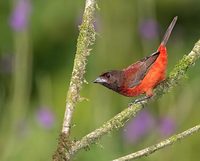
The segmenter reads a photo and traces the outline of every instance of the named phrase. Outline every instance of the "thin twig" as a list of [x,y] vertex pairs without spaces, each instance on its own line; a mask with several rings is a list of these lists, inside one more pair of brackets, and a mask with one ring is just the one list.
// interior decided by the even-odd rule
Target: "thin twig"
[[70,134],[70,130],[72,125],[72,119],[76,104],[80,100],[80,90],[84,81],[84,77],[87,61],[87,56],[89,56],[91,50],[90,47],[94,42],[95,40],[94,18],[94,14],[96,6],[96,0],[86,0],[85,3],[85,8],[83,16],[82,23],[79,28],[80,30],[77,42],[77,46],[76,53],[74,61],[74,65],[71,78],[66,100],[66,106],[63,123],[62,130],[62,131],[59,137],[57,149],[54,154],[53,157],[53,161],[65,161],[70,160],[71,156],[68,152],[68,151],[71,146],[72,142],[69,138]]
[[142,109],[147,102],[146,100],[145,100],[142,105],[138,103],[133,105],[128,108],[127,108],[120,113],[115,116],[111,119],[105,123],[99,128],[90,133],[85,136],[79,141],[77,141],[74,143],[69,151],[71,155],[73,155],[78,151],[83,148],[86,148],[97,141],[103,136],[107,134],[115,129],[118,129],[124,126],[124,125],[130,118],[135,117],[138,112]]
[[174,135],[167,139],[156,144],[141,150],[136,152],[119,158],[112,161],[126,161],[134,159],[144,157],[142,156],[147,156],[155,152],[168,146],[173,144],[178,141],[184,139],[186,137],[198,132],[200,132],[200,124],[198,125],[193,127],[183,132],[176,135]]
[[92,45],[95,39],[94,20],[94,14],[96,2],[95,0],[86,0],[84,13],[83,17],[83,21],[80,27],[80,31],[77,43],[77,47],[76,54],[74,61],[74,65],[72,73],[72,75],[69,88],[67,95],[66,102],[66,108],[64,116],[63,126],[62,129],[62,133],[67,134],[65,135],[69,136],[71,125],[73,113],[77,102],[80,98],[80,97],[79,93],[83,83],[83,77],[85,72],[87,57],[90,53],[90,48],[89,50],[90,45]]
[[[152,100],[147,100],[143,102],[143,105],[140,104],[134,104],[128,108],[127,108],[105,123],[99,128],[88,134],[78,141],[72,144],[68,151],[71,155],[73,155],[81,149],[86,148],[92,144],[96,143],[100,138],[114,130],[121,128],[128,120],[136,115],[136,113],[140,111],[144,105],[148,103],[148,102]],[[187,55],[184,55],[184,56],[175,67],[170,74],[169,78],[165,81],[160,84],[154,91],[155,96],[154,99],[156,99],[172,89],[172,88],[176,86],[179,81],[184,78],[185,78],[185,74],[188,68],[191,67],[200,56],[200,39],[195,45],[191,52]]]

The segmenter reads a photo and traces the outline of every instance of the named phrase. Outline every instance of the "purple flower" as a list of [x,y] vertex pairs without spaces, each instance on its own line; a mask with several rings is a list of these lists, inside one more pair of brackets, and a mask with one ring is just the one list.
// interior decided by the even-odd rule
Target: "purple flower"
[[15,6],[10,18],[10,24],[11,28],[15,31],[21,31],[25,29],[27,27],[28,21],[30,14],[31,9],[31,5],[29,0],[19,0],[16,2],[16,6]]
[[175,120],[171,119],[173,118],[167,117],[163,117],[165,118],[162,118],[160,122],[159,131],[162,137],[163,136],[169,136],[170,135],[175,131],[176,127]]
[[126,126],[123,134],[124,140],[128,143],[135,143],[139,141],[142,137],[150,131],[150,129],[152,129],[155,123],[154,117],[146,110],[142,110],[136,117],[128,122]]
[[0,61],[0,73],[4,74],[8,74],[12,72],[12,69],[13,65],[12,67],[13,59],[13,58],[11,54],[5,54],[1,56]]
[[143,20],[139,25],[139,32],[142,38],[149,40],[152,40],[158,36],[158,27],[159,29],[158,24],[154,19],[145,19],[147,20]]
[[37,120],[41,126],[47,129],[53,128],[52,127],[54,123],[54,119],[55,121],[54,115],[50,109],[46,107],[44,107],[40,108],[37,112]]

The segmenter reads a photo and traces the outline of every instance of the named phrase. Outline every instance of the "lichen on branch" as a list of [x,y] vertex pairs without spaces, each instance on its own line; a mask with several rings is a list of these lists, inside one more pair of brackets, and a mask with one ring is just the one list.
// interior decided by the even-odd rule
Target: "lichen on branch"
[[82,23],[79,27],[79,36],[78,36],[76,52],[75,56],[73,69],[69,87],[67,94],[66,101],[66,105],[63,123],[62,130],[62,131],[59,137],[58,142],[57,150],[55,152],[53,156],[53,160],[56,161],[66,161],[71,159],[71,155],[69,153],[69,149],[72,147],[73,141],[71,141],[69,137],[70,135],[70,131],[72,124],[72,119],[76,104],[80,99],[80,90],[84,81],[84,75],[86,71],[87,57],[88,56],[89,56],[91,50],[90,46],[94,43],[95,39],[94,18],[94,14],[96,6],[96,0],[86,0],[85,4],[85,8],[83,16]]
[[82,86],[84,79],[83,75],[84,77],[87,61],[87,56],[89,56],[91,50],[90,47],[94,42],[95,40],[94,17],[94,15],[96,1],[94,0],[87,0],[86,2],[86,6],[83,17],[82,23],[79,27],[79,31],[80,30],[77,42],[77,46],[76,53],[74,61],[74,66],[73,68],[72,75],[66,100],[66,109],[64,117],[62,132],[66,134],[67,135],[69,135],[71,126],[71,123],[73,112],[75,108],[77,102],[80,98],[80,90]]

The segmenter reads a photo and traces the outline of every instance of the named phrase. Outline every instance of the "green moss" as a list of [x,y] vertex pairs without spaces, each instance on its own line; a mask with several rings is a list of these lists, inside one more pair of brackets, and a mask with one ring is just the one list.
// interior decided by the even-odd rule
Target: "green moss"
[[170,139],[170,143],[171,141],[173,143],[174,142],[178,140],[178,139],[177,135],[173,135],[175,136],[170,137],[169,141]]
[[93,13],[94,11],[94,7],[90,7],[92,6],[88,7],[83,16],[83,21],[81,25],[79,27],[80,32],[78,37],[77,44],[76,56],[75,56],[73,72],[72,73],[72,77],[70,85],[75,87],[70,89],[72,90],[69,90],[69,96],[67,100],[73,100],[74,103],[78,101],[77,100],[79,97],[79,92],[82,86],[84,80],[83,75],[84,75],[87,62],[87,56],[89,56],[91,50],[89,47],[94,43],[95,39],[94,21]]
[[193,49],[188,55],[184,55],[183,57],[177,64],[174,68],[169,75],[169,77],[164,81],[160,83],[157,87],[154,92],[156,96],[156,98],[161,96],[167,92],[169,92],[172,88],[178,84],[179,84],[181,79],[185,79],[188,78],[186,74],[187,71],[189,67],[191,67],[200,56],[200,41],[198,41],[195,45]]
[[69,151],[74,142],[69,140],[66,134],[65,133],[61,133],[59,137],[57,149],[54,155],[53,156],[53,161],[65,161],[70,160],[70,156]]
[[200,56],[200,41],[198,41],[195,45],[193,49],[190,53],[191,54],[185,55],[183,57],[178,63],[170,74],[169,77],[169,79],[175,80],[179,80],[180,78],[185,77],[185,74],[188,68],[195,63],[195,62]]
[[[83,17],[83,21],[79,28],[80,32],[77,41],[77,46],[76,53],[74,61],[74,65],[70,84],[67,96],[67,102],[66,107],[71,109],[73,115],[73,113],[76,104],[80,97],[80,90],[84,81],[84,75],[86,67],[87,61],[87,56],[89,56],[91,50],[89,47],[94,43],[95,39],[94,20],[94,14],[95,6],[96,2],[94,1],[91,5],[86,8]],[[57,149],[54,155],[53,156],[53,160],[56,161],[65,161],[70,160],[72,154],[70,152],[71,146],[76,142],[69,140],[69,135],[66,134],[66,132],[63,132],[59,137]],[[64,125],[66,120],[70,122],[66,122],[70,125],[71,123],[70,121],[72,120],[68,120],[66,119],[67,115],[64,119]]]

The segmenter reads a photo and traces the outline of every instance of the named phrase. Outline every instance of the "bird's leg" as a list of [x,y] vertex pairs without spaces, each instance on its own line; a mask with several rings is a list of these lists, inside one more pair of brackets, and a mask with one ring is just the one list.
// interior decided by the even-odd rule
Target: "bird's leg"
[[130,106],[137,103],[141,103],[143,106],[143,101],[150,98],[149,96],[145,96],[140,98],[139,98],[135,100],[132,100],[129,104],[128,106]]
[[151,98],[151,96],[143,96],[145,97],[141,97],[135,100],[134,99],[134,104],[139,103],[141,103],[146,100]]
[[132,102],[130,103],[129,104],[130,107],[131,105],[134,104],[140,103],[143,107],[144,106],[144,102],[143,101],[150,99],[153,95],[153,89],[149,88],[151,89],[149,89],[145,92],[146,96],[138,98],[138,99],[130,101]]
[[133,104],[140,103],[143,105],[143,101],[150,99],[153,95],[153,93],[152,89],[150,89],[146,92],[146,96],[142,97],[132,101],[131,103]]

